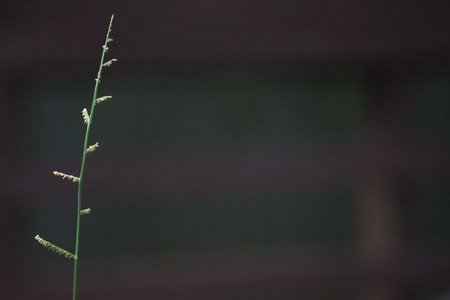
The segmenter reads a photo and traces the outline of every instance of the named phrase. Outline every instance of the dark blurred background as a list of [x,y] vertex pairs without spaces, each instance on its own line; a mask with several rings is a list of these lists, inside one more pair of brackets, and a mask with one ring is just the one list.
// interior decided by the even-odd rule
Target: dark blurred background
[[2,1],[0,5],[0,132],[2,167],[0,186],[0,299],[71,299],[73,262],[52,254],[33,240],[36,234],[69,250],[74,249],[76,197],[76,185],[52,176],[53,169],[78,175],[85,127],[81,118],[81,108],[89,106],[102,45],[111,13],[115,13],[109,57],[120,60],[103,74],[100,95],[114,95],[113,100],[97,108],[90,142],[99,141],[101,148],[88,157],[82,206],[92,208],[92,214],[82,219],[79,276],[79,299],[450,299],[450,34],[449,1],[390,1],[386,0],[306,1],[95,1]]

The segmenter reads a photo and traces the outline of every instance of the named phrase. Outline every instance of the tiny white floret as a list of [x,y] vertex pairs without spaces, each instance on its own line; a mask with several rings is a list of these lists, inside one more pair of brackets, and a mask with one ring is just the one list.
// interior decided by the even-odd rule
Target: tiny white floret
[[90,118],[86,108],[85,107],[82,111],[82,113],[83,119],[85,124],[89,124]]
[[86,149],[86,153],[91,153],[95,151],[99,146],[99,143],[98,142],[90,146]]

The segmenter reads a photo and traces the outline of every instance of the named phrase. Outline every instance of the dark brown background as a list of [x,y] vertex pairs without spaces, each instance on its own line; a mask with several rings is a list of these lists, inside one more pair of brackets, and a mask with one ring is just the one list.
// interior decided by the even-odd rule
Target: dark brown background
[[0,2],[0,131],[2,166],[0,189],[0,283],[2,299],[71,299],[72,263],[45,250],[32,239],[37,234],[69,250],[74,248],[76,193],[74,185],[53,177],[52,170],[78,174],[84,127],[79,112],[89,104],[101,48],[110,14],[116,13],[109,56],[120,61],[104,74],[100,93],[115,95],[112,101],[97,108],[91,142],[100,141],[101,149],[88,158],[83,203],[94,212],[82,222],[79,279],[79,299],[442,299],[450,287],[450,191],[449,187],[450,147],[450,23],[448,1],[167,1],[40,1]]

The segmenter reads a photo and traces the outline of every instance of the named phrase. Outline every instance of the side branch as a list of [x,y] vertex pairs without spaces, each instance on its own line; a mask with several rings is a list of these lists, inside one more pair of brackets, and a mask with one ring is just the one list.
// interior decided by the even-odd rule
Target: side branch
[[72,259],[76,259],[76,256],[73,254],[43,239],[38,235],[36,235],[35,238],[39,243],[51,251],[59,255],[62,255],[67,258]]
[[57,171],[53,171],[53,173],[54,175],[62,177],[64,179],[68,179],[73,181],[74,182],[79,182],[79,178],[75,176],[62,173]]

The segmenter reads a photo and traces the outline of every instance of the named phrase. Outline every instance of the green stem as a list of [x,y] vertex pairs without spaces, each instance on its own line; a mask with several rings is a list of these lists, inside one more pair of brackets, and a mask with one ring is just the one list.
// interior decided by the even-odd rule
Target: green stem
[[98,72],[94,89],[92,103],[90,113],[90,119],[87,125],[84,142],[83,153],[80,172],[78,185],[77,206],[77,217],[76,234],[75,249],[74,264],[73,287],[73,300],[76,300],[77,282],[77,278],[79,255],[79,245],[80,223],[81,201],[82,183],[84,172],[85,163],[89,137],[90,128],[93,119],[95,107],[97,96],[98,87],[100,82],[104,61],[105,54],[107,50],[107,46],[109,41],[109,36],[111,29],[113,19],[114,15],[113,14],[110,21],[106,37],[101,58]]

